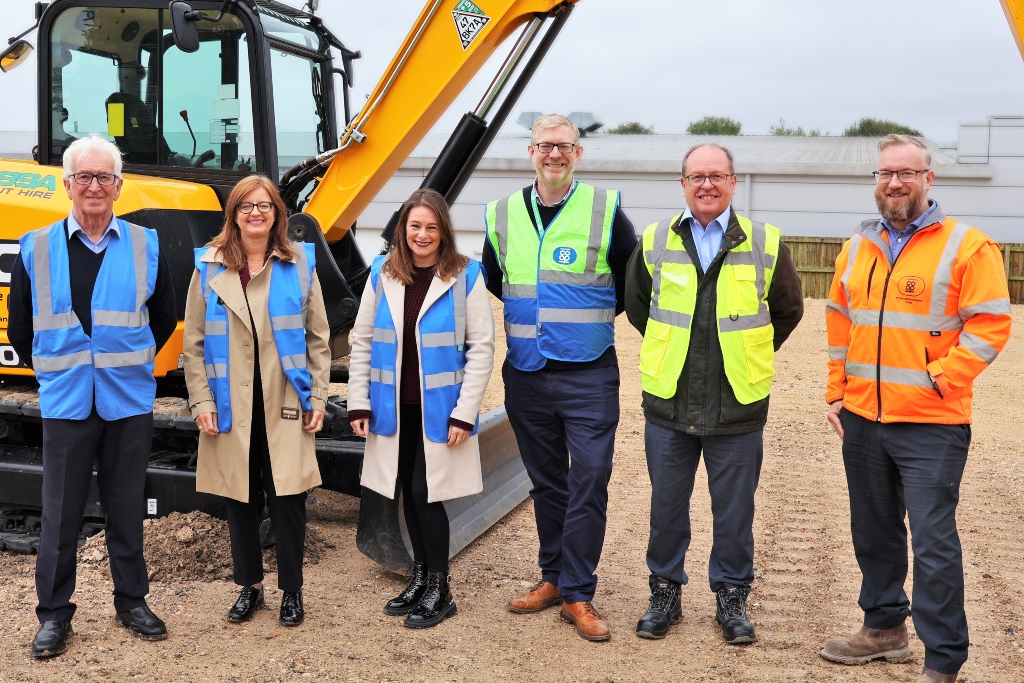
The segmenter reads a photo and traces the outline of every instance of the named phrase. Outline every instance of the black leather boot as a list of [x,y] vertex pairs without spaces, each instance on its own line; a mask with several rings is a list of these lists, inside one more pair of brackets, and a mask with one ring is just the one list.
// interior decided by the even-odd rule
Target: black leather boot
[[412,575],[409,583],[402,593],[388,602],[383,609],[386,614],[394,616],[400,616],[409,614],[419,602],[427,586],[427,576],[428,572],[426,562],[414,562]]
[[73,629],[70,621],[66,622],[52,620],[42,622],[31,645],[31,656],[35,659],[40,659],[58,656],[66,651],[68,637],[73,634]]
[[726,644],[742,644],[754,642],[756,638],[754,629],[745,613],[745,603],[750,591],[748,587],[732,585],[718,590],[716,594],[717,607],[716,612],[716,622],[720,625]]
[[241,623],[247,621],[252,618],[258,608],[264,604],[264,589],[261,584],[260,586],[247,586],[242,588],[236,601],[229,611],[228,620],[234,623]]
[[636,629],[636,634],[642,638],[659,639],[667,635],[670,625],[678,623],[682,618],[680,589],[677,584],[659,577],[655,580],[652,590],[649,609],[639,620]]
[[456,614],[457,610],[450,587],[448,572],[428,572],[426,586],[422,596],[417,604],[406,618],[403,625],[410,628],[425,628],[432,627],[440,623],[445,619]]
[[304,620],[304,611],[301,591],[297,592],[291,592],[285,591],[282,597],[282,601],[280,609],[279,621],[283,626],[290,627],[300,626]]

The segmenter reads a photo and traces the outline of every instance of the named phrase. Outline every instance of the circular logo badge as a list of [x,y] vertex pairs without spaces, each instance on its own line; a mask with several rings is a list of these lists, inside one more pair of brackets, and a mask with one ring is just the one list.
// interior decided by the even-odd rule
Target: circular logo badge
[[900,279],[897,284],[898,291],[904,296],[916,298],[923,296],[926,288],[926,284],[924,279],[916,276],[907,276]]
[[573,249],[569,247],[559,247],[554,250],[553,257],[556,263],[563,265],[570,265],[574,263],[577,258],[577,252]]

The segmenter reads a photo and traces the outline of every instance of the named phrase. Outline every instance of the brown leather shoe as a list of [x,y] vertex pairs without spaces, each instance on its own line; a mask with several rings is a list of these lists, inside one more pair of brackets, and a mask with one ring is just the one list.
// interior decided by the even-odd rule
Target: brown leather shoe
[[829,640],[819,654],[827,660],[847,665],[861,665],[877,659],[884,659],[890,662],[904,661],[912,656],[908,643],[907,625],[903,624],[898,627],[887,629],[871,629],[863,626],[858,633],[848,638],[837,638]]
[[507,606],[510,611],[521,614],[538,612],[562,602],[562,597],[557,586],[545,581],[541,581],[528,592],[509,600]]
[[927,667],[925,667],[917,683],[955,683],[957,679],[958,674],[943,674]]
[[610,629],[593,607],[590,601],[581,601],[574,603],[564,603],[561,609],[560,615],[563,620],[574,625],[577,633],[583,638],[589,641],[598,642],[610,640],[611,634]]

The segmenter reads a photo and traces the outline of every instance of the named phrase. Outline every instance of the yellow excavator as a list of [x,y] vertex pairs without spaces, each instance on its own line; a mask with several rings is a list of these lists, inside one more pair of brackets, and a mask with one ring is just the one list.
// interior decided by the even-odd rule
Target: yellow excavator
[[[352,115],[349,97],[357,51],[348,47],[316,16],[318,0],[307,0],[301,10],[274,0],[55,0],[35,3],[35,25],[11,39],[0,57],[0,71],[7,72],[23,63],[33,49],[26,36],[36,33],[38,141],[31,161],[0,159],[0,440],[0,547],[33,553],[39,522],[41,470],[41,424],[32,374],[8,343],[6,299],[20,235],[68,216],[71,204],[63,187],[62,153],[74,139],[96,133],[116,142],[124,156],[124,186],[114,209],[118,216],[157,230],[178,297],[178,328],[155,361],[159,389],[154,412],[156,431],[146,485],[148,512],[153,516],[197,509],[219,514],[218,499],[195,492],[194,470],[197,430],[186,408],[181,351],[185,295],[193,268],[193,251],[221,230],[225,197],[238,180],[256,171],[277,180],[290,212],[291,237],[314,244],[331,330],[333,356],[342,360],[368,270],[353,235],[356,219],[484,64],[506,42],[513,46],[475,109],[464,116],[421,186],[438,190],[452,204],[579,0],[428,0],[365,105]],[[325,488],[362,496],[357,541],[359,549],[386,567],[402,571],[410,560],[402,527],[399,503],[359,489],[363,443],[349,429],[344,399],[333,396],[316,450]],[[484,492],[448,504],[453,555],[525,498],[530,485],[502,407],[481,419]],[[101,528],[102,514],[94,488],[83,537]],[[333,382],[348,378],[343,361],[332,367]],[[388,243],[397,221],[394,216],[382,235]]]

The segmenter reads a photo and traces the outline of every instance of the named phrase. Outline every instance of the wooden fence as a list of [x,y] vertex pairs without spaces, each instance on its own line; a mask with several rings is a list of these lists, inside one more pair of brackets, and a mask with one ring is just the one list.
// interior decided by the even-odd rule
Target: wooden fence
[[[846,238],[792,237],[785,236],[783,241],[788,245],[802,283],[804,296],[822,299],[827,298],[834,271],[834,263]],[[1007,243],[1001,245],[1004,269],[1008,281],[1011,302],[1015,304],[1024,303],[1024,244]]]

